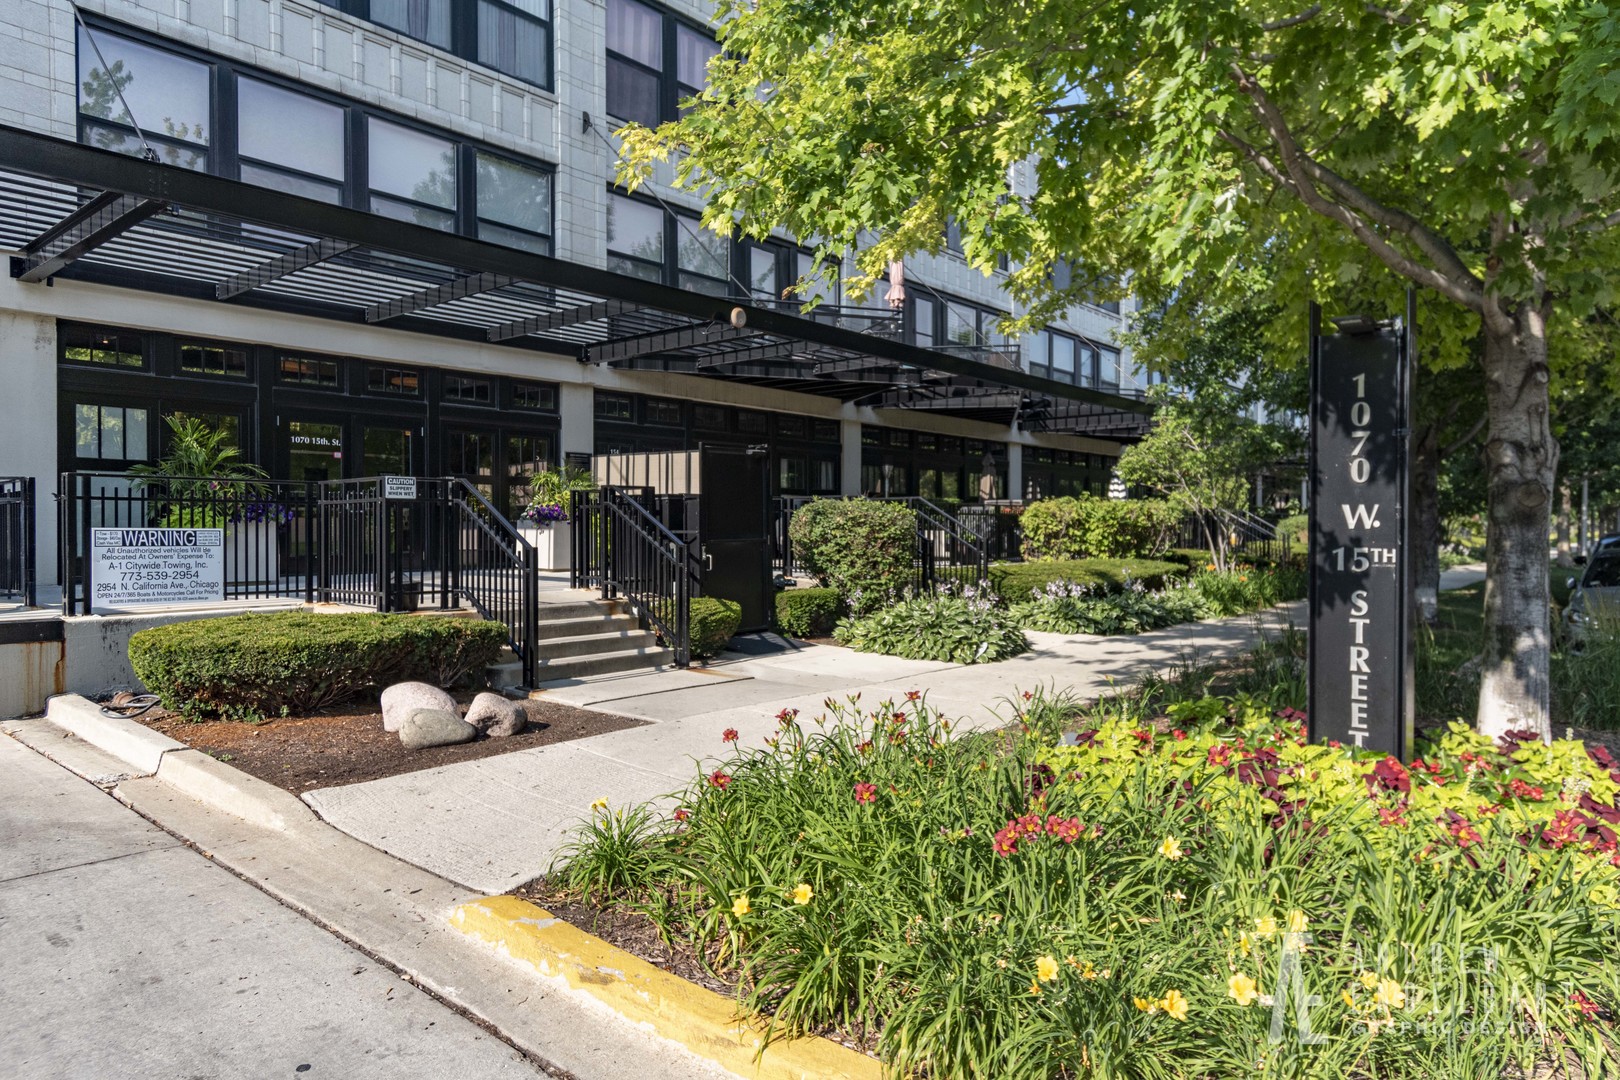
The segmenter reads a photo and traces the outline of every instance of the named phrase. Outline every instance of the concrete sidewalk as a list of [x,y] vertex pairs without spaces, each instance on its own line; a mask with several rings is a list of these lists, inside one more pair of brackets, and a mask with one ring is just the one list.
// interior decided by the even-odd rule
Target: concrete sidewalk
[[[1184,625],[1135,636],[1108,637],[1030,633],[1033,651],[1000,663],[969,666],[906,660],[761,636],[746,643],[753,655],[730,651],[710,668],[608,676],[542,690],[548,699],[654,721],[648,726],[342,787],[315,790],[302,797],[322,818],[352,836],[407,862],[469,887],[492,893],[506,891],[544,873],[596,798],[619,807],[676,794],[702,775],[727,751],[721,732],[735,727],[742,747],[760,747],[776,729],[775,715],[784,708],[798,709],[807,722],[825,713],[824,700],[858,694],[870,705],[918,689],[933,707],[969,728],[999,727],[1018,693],[1045,685],[1091,699],[1152,673],[1241,653],[1254,645],[1259,633],[1306,625],[1305,603],[1297,602],[1260,614]],[[1442,589],[1459,588],[1483,579],[1483,567],[1463,567],[1442,575]]]

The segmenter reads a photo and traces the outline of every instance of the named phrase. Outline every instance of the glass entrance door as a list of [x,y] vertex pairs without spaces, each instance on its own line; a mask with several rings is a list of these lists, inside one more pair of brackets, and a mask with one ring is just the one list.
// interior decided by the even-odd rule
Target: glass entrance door
[[284,476],[293,481],[321,481],[341,479],[344,473],[345,430],[341,420],[284,419],[280,427],[281,457],[285,465]]

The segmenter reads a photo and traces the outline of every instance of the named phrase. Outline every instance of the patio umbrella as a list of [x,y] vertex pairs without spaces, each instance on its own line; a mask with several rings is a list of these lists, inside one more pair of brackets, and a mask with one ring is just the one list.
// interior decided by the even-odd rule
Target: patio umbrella
[[903,308],[906,299],[905,280],[905,270],[903,260],[891,261],[889,268],[890,287],[886,294],[885,299],[891,308],[897,310]]

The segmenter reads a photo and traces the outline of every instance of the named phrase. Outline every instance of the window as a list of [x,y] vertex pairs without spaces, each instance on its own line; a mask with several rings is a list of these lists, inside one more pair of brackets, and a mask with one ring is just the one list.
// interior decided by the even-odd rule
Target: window
[[455,146],[449,141],[372,116],[368,118],[368,160],[371,212],[448,231],[455,227],[454,211],[457,195]]
[[746,267],[748,288],[753,297],[768,301],[780,300],[783,289],[780,277],[780,249],[774,246],[752,243],[746,245]]
[[445,375],[442,395],[445,400],[464,404],[487,405],[493,401],[492,385],[489,380],[450,375]]
[[80,141],[135,157],[144,154],[137,126],[165,164],[206,172],[210,164],[211,118],[210,66],[97,29],[90,33],[81,25],[78,32],[78,65]]
[[838,487],[838,462],[830,459],[819,459],[814,464],[815,471],[814,478],[814,490],[819,493],[836,492]]
[[452,16],[453,0],[370,0],[369,13],[371,20],[422,41],[449,50],[452,44]]
[[405,396],[416,396],[419,391],[419,376],[416,370],[378,365],[370,365],[367,370],[367,390],[376,393]]
[[666,399],[656,399],[650,398],[645,401],[645,423],[679,427],[684,421],[683,410],[680,402]]
[[327,389],[337,389],[339,385],[338,365],[336,361],[283,356],[279,361],[278,381],[288,383]]
[[249,373],[248,351],[244,348],[237,348],[184,342],[179,345],[179,363],[181,372],[245,379]]
[[75,407],[75,453],[78,458],[117,461],[141,461],[148,457],[148,413],[146,409],[78,403]]
[[841,293],[839,264],[830,260],[818,265],[813,255],[805,251],[795,252],[794,265],[796,279],[794,296],[801,301],[813,300],[822,303],[835,305],[839,303]]
[[1054,334],[1049,336],[1051,341],[1051,378],[1064,382],[1075,382],[1077,340],[1060,334]]
[[946,303],[946,339],[954,344],[974,346],[982,343],[979,321],[979,309],[965,303],[953,300]]
[[681,288],[722,296],[728,294],[728,239],[703,227],[697,216],[676,214],[677,283]]
[[814,442],[825,444],[841,444],[842,438],[842,427],[839,421],[831,421],[817,420],[812,423],[812,432],[811,437]]
[[913,331],[913,344],[923,348],[933,347],[936,342],[936,305],[934,300],[919,295],[911,298]]
[[611,116],[651,127],[679,117],[679,102],[699,95],[705,87],[708,61],[720,52],[711,35],[638,0],[608,0],[606,25],[607,109]]
[[664,274],[665,238],[663,210],[654,205],[615,194],[609,198],[607,227],[608,268],[616,272],[661,282]]
[[491,434],[484,432],[461,432],[451,431],[447,437],[446,457],[449,470],[453,475],[473,477],[486,477],[492,474],[494,438]]
[[244,76],[237,81],[237,120],[240,178],[244,181],[335,204],[342,201],[345,161],[344,110],[336,105]]
[[551,81],[550,0],[477,0],[474,10],[477,31],[476,58],[477,62],[537,85],[549,86]]
[[512,404],[514,408],[534,411],[555,413],[558,409],[558,392],[556,386],[550,384],[514,383],[511,388]]
[[724,431],[728,429],[728,413],[724,407],[702,404],[693,404],[693,419],[694,427],[702,430],[717,431]]
[[146,364],[142,340],[136,334],[111,332],[87,328],[64,327],[61,332],[64,358],[69,361],[123,367],[144,368]]
[[630,396],[625,395],[596,392],[594,402],[594,412],[597,419],[631,421],[634,415],[633,400]]
[[804,458],[785,456],[779,459],[779,488],[786,492],[803,492],[806,488],[806,463]]
[[[202,422],[210,431],[224,433],[227,446],[240,448],[241,417],[235,414],[205,413],[175,410],[163,412],[164,421],[194,419]],[[158,427],[160,440],[165,451],[172,437],[167,423]]]
[[476,155],[477,232],[480,238],[542,254],[550,254],[552,227],[552,179],[549,173],[480,151]]
[[805,417],[784,414],[776,416],[776,431],[779,437],[789,439],[802,440],[807,437],[808,425]]
[[1118,387],[1120,380],[1120,366],[1121,354],[1119,350],[1111,348],[1103,348],[1100,352],[1098,379],[1099,385],[1110,387]]
[[1024,341],[1025,366],[1031,373],[1045,377],[1050,375],[1050,360],[1051,336],[1045,329],[1029,335]]
[[768,430],[768,416],[764,413],[748,411],[739,411],[737,415],[737,429],[739,433],[764,436]]
[[947,217],[944,233],[945,243],[945,248],[948,252],[959,255],[963,254],[960,226],[953,215]]

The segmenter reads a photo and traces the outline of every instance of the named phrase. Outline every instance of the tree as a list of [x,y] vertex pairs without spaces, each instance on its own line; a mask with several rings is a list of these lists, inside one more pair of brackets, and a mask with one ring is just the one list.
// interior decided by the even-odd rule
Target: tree
[[[677,180],[706,190],[710,225],[819,237],[827,254],[858,247],[859,286],[873,282],[889,259],[940,247],[947,214],[955,215],[967,259],[988,274],[1003,253],[1016,264],[1008,286],[1037,319],[1129,272],[1132,291],[1153,303],[1187,296],[1195,279],[1216,299],[1248,284],[1237,268],[1272,260],[1275,280],[1298,285],[1276,298],[1300,321],[1305,297],[1382,267],[1468,315],[1482,340],[1489,498],[1486,628],[1478,722],[1484,732],[1529,726],[1549,736],[1547,534],[1558,448],[1549,424],[1549,335],[1612,299],[1620,212],[1619,9],[1572,0],[1419,0],[1391,5],[1344,0],[1294,7],[1293,2],[1031,0],[1015,5],[903,0],[877,7],[852,1],[722,0],[717,13],[725,47],[698,108],[656,132],[626,130],[622,174],[633,182],[677,150]],[[1078,268],[1066,290],[1055,287],[1051,270],[1062,259]],[[1034,170],[1038,191],[1015,183],[1019,168]]]
[[1231,539],[1236,523],[1251,503],[1251,478],[1257,468],[1285,456],[1290,443],[1298,446],[1297,434],[1279,426],[1256,423],[1206,396],[1197,401],[1168,399],[1155,415],[1153,427],[1145,438],[1123,451],[1115,470],[1122,481],[1161,490],[1173,505],[1203,523],[1206,542],[1216,569],[1224,572],[1231,568]]

